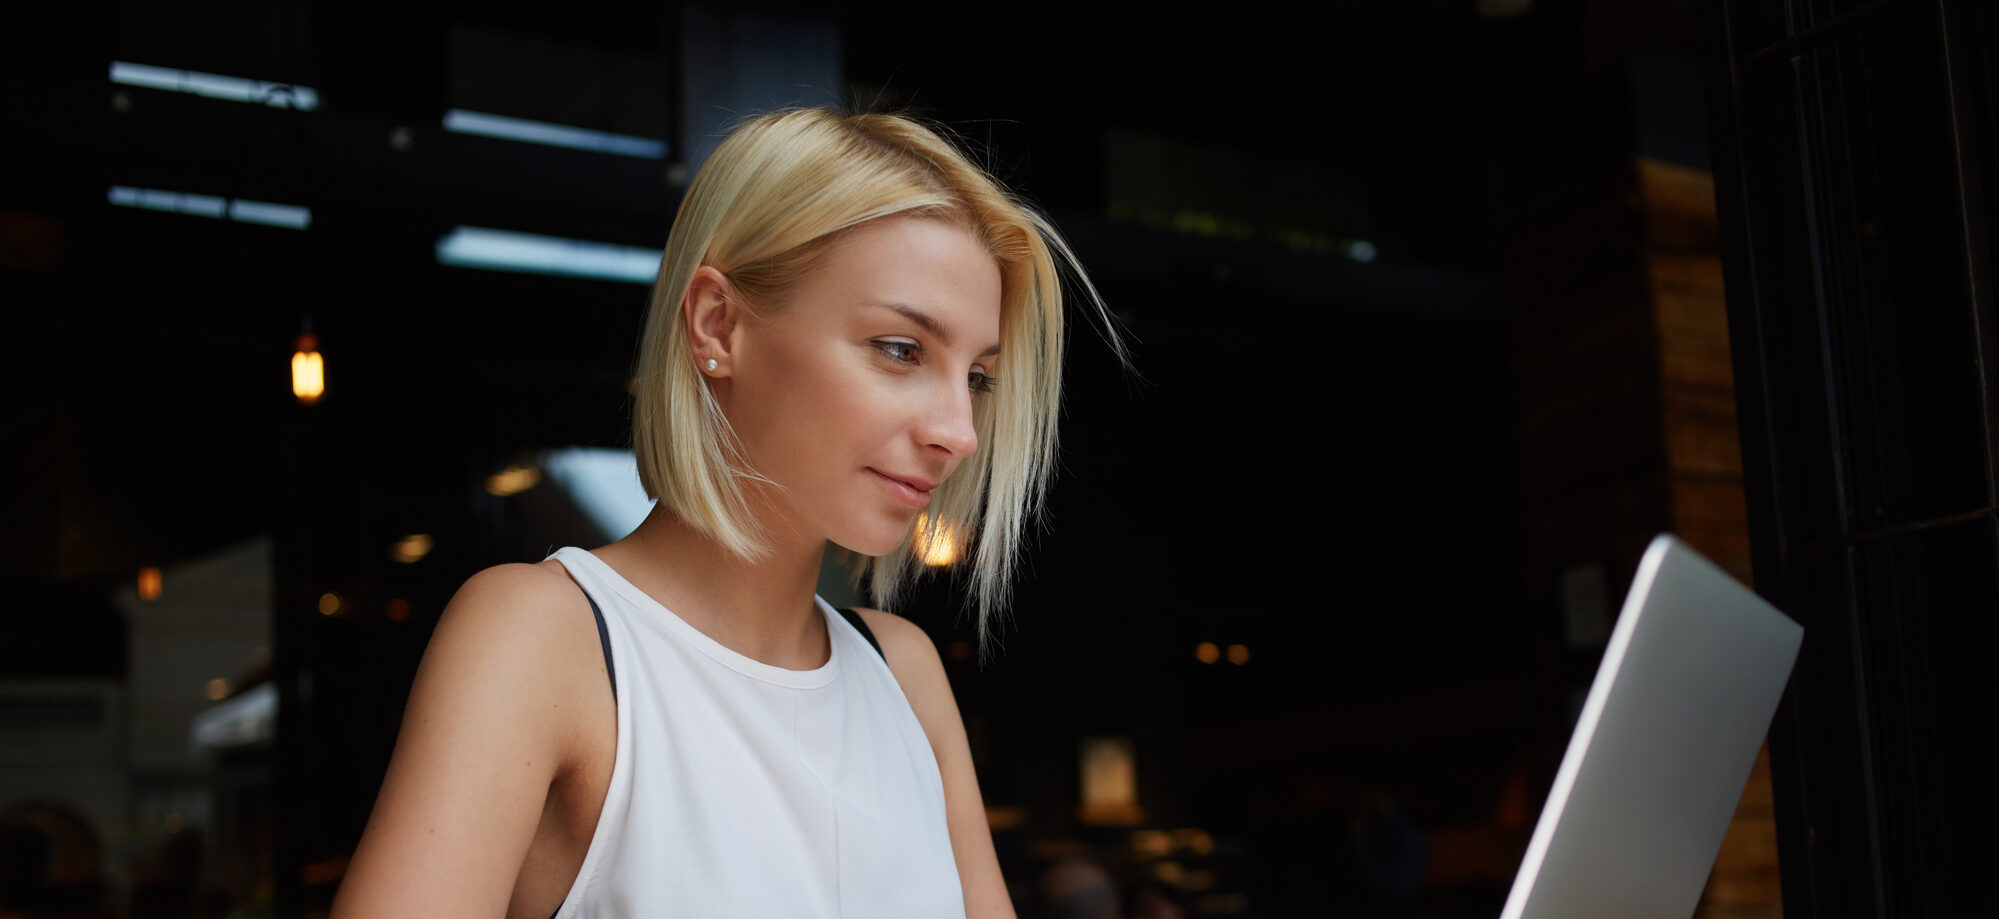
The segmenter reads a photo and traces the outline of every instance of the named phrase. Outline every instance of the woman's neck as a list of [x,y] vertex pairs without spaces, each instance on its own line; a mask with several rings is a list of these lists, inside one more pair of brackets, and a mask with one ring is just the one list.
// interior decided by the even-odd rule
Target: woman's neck
[[825,544],[777,543],[763,561],[747,562],[674,514],[657,507],[632,534],[595,552],[624,578],[703,633],[728,648],[760,662],[791,670],[815,669],[827,661],[831,648],[823,618],[813,599]]

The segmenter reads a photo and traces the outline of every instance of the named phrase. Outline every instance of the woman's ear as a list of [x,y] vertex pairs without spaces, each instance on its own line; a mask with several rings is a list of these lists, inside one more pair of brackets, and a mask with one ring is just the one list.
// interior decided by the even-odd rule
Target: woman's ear
[[699,371],[710,377],[725,378],[731,374],[743,312],[740,298],[726,276],[712,266],[702,265],[695,272],[682,306],[689,331],[691,349]]

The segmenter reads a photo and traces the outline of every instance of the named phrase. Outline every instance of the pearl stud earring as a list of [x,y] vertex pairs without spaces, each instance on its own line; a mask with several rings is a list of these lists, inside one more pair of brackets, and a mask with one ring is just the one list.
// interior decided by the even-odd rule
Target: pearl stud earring
[[711,358],[706,361],[705,367],[707,371],[712,373],[718,369],[719,363],[717,359]]

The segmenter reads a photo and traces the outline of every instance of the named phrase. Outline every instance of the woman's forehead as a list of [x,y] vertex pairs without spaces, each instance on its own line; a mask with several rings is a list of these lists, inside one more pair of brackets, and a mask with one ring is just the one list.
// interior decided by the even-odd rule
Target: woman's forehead
[[957,223],[931,218],[909,217],[877,220],[848,231],[801,281],[797,294],[805,297],[826,298],[858,308],[872,308],[898,314],[945,338],[986,338],[981,348],[998,337],[1002,291],[1000,264],[978,237]]

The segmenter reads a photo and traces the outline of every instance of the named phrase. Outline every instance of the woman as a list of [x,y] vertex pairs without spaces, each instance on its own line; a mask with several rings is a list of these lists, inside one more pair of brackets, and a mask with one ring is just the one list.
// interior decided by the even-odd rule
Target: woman
[[826,541],[867,557],[875,604],[889,607],[931,538],[969,541],[972,590],[982,629],[1003,602],[1022,527],[1038,506],[1053,457],[1063,325],[1058,268],[1075,264],[1053,231],[931,130],[901,117],[806,110],[762,116],[734,132],[713,154],[688,192],[669,238],[637,362],[634,435],[641,478],[657,507],[631,536],[597,550],[563,549],[539,564],[498,566],[473,576],[445,610],[419,670],[384,786],[334,906],[335,917],[420,916],[1011,916],[962,725],[936,650],[920,628],[884,611],[839,615],[812,594]]

